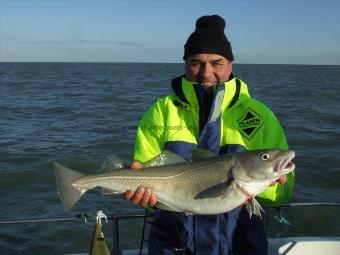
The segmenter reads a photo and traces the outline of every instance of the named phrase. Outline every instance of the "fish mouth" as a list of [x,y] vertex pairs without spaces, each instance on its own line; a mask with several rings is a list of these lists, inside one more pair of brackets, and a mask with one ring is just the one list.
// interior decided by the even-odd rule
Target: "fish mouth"
[[276,172],[280,173],[282,175],[286,174],[294,170],[295,169],[295,165],[292,161],[292,160],[295,156],[295,152],[293,151],[289,151],[289,154],[282,160],[280,162],[277,167],[277,171]]

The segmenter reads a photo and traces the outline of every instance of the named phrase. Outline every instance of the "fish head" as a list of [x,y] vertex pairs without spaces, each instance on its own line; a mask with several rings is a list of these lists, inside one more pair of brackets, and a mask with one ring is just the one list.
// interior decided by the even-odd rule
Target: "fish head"
[[295,152],[291,150],[270,149],[272,150],[252,150],[237,154],[235,160],[235,165],[232,171],[233,177],[240,180],[247,181],[263,181],[276,180],[281,176],[287,174],[295,169],[295,164],[291,161],[295,156]]

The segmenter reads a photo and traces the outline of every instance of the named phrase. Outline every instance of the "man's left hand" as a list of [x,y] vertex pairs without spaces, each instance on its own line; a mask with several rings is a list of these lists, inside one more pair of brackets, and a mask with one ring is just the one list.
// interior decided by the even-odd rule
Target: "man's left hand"
[[272,182],[270,186],[274,186],[276,183],[285,184],[287,181],[287,177],[283,175],[284,176],[281,176],[276,180]]

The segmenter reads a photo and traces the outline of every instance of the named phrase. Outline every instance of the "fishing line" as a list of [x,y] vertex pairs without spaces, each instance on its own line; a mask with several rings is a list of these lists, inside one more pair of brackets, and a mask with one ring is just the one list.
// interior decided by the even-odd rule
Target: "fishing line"
[[144,242],[145,241],[144,238],[145,230],[146,222],[148,211],[148,209],[145,209],[144,219],[143,221],[143,225],[141,239],[140,244],[139,255],[142,255],[142,251]]
[[193,217],[193,233],[194,231],[193,236],[194,234],[193,239],[194,251],[194,255],[196,255],[196,218],[194,214]]

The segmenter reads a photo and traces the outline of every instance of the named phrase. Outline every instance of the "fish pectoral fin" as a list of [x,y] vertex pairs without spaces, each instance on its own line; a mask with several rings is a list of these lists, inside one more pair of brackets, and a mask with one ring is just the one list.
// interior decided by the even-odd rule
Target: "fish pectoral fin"
[[255,198],[254,198],[250,200],[246,203],[246,208],[251,218],[252,214],[259,216],[261,218],[262,218],[261,213],[261,211],[264,212],[263,208],[261,206]]
[[187,163],[189,162],[179,156],[175,153],[171,151],[165,150],[162,152],[157,156],[147,161],[143,164],[143,168],[159,166],[171,165],[181,163]]
[[200,161],[204,160],[218,156],[218,155],[210,151],[205,149],[197,148],[198,149],[193,149],[191,153],[192,153],[192,160],[195,161]]
[[194,199],[198,199],[215,198],[219,198],[223,199],[227,197],[232,193],[234,192],[234,189],[230,182],[224,182],[208,188],[202,191],[195,196]]

